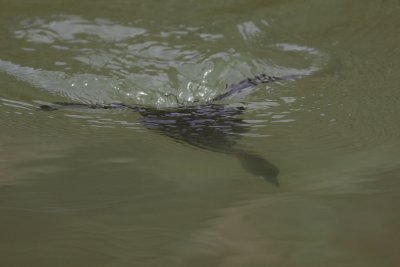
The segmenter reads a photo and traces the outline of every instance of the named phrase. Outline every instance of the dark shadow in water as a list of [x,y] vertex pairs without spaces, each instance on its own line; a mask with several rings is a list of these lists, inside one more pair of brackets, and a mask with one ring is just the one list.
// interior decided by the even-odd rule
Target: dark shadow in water
[[243,112],[244,108],[236,108],[214,103],[227,97],[241,92],[258,84],[282,80],[289,80],[297,78],[302,76],[297,75],[293,75],[281,77],[275,77],[262,74],[250,79],[246,79],[238,83],[227,86],[226,92],[212,99],[209,104],[205,104],[196,106],[185,106],[173,108],[159,109],[148,107],[144,107],[132,106],[120,103],[106,105],[94,104],[64,103],[56,103],[49,105],[42,105],[41,110],[51,110],[71,108],[112,109],[124,108],[133,110],[142,116],[141,123],[147,128],[172,138],[177,141],[182,142],[207,150],[234,156],[237,157],[245,170],[257,176],[262,176],[267,181],[277,186],[279,185],[278,177],[279,169],[273,164],[255,153],[235,146],[242,134],[248,131],[250,126],[237,116]]

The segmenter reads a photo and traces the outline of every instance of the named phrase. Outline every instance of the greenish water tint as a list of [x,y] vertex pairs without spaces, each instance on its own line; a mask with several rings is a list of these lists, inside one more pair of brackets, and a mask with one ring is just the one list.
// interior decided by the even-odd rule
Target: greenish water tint
[[[400,90],[400,54],[399,49],[400,3],[396,1],[373,0],[353,1],[261,1],[257,0],[203,1],[16,1],[0,0],[0,266],[380,266],[399,266],[400,258],[397,252],[400,235],[400,214],[398,210],[400,183]],[[304,75],[303,79],[260,85],[244,94],[224,99],[223,105],[241,109],[234,117],[199,115],[203,121],[183,120],[174,128],[170,121],[160,128],[151,117],[128,110],[64,109],[48,112],[38,110],[39,105],[59,101],[89,104],[118,102],[154,108],[158,120],[163,110],[181,105],[201,105],[223,92],[227,85],[261,73],[278,76]],[[263,179],[260,157],[279,169],[279,188]],[[200,123],[201,128],[196,139],[196,123]],[[206,128],[210,120],[219,124]],[[254,156],[243,158],[243,150]]]

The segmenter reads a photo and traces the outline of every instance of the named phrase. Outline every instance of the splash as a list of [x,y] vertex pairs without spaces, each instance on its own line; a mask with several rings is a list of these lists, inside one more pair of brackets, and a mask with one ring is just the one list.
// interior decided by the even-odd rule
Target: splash
[[[252,77],[263,72],[270,76],[309,75],[321,69],[326,59],[323,54],[314,48],[281,42],[268,44],[266,48],[276,56],[302,58],[304,67],[283,66],[245,50],[241,50],[231,44],[225,32],[206,32],[203,26],[195,25],[181,25],[174,27],[161,27],[160,31],[149,28],[139,22],[133,22],[125,24],[106,19],[88,19],[78,16],[68,16],[64,15],[23,20],[13,33],[15,38],[22,41],[21,53],[31,55],[35,53],[52,54],[56,61],[50,62],[45,58],[34,66],[12,59],[0,59],[0,70],[49,94],[85,103],[95,103],[118,102],[151,106],[162,108],[207,101],[224,92],[226,84],[233,84],[248,77]],[[263,22],[246,21],[238,24],[236,29],[245,42],[257,43],[269,25]],[[210,49],[209,43],[213,46],[218,49]],[[201,40],[194,43],[193,40]]]

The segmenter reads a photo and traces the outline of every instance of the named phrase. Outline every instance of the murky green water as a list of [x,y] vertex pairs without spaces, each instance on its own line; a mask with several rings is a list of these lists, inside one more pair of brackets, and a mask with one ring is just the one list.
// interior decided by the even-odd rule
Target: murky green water
[[[228,1],[88,1],[16,1],[0,0],[0,266],[320,266],[399,266],[400,214],[398,210],[400,183],[400,82],[400,2],[387,0],[327,1],[232,0]],[[197,115],[190,119],[168,121],[167,126],[153,127],[160,115],[139,114],[129,110],[105,110],[78,108],[44,111],[37,109],[41,104],[59,101],[91,104],[116,102],[164,109],[183,105],[201,105],[223,92],[226,85],[260,73],[278,76],[300,74],[305,76],[299,80],[260,85],[246,95],[238,95],[225,100],[224,105],[245,109],[237,114],[199,115],[201,120],[219,122],[209,127],[196,128]],[[245,151],[264,159],[279,170],[279,187],[267,182],[257,172],[258,160],[248,168],[238,151]]]

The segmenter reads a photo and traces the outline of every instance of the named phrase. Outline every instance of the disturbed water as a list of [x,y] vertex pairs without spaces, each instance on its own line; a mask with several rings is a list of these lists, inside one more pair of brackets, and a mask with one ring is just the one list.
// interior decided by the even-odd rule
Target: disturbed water
[[[400,215],[397,211],[400,187],[400,104],[400,54],[399,50],[400,2],[383,0],[343,1],[160,1],[0,1],[0,217],[0,266],[399,266],[400,260],[397,242],[400,237]],[[210,108],[209,101],[225,91],[226,86],[261,73],[277,76],[302,75],[301,79],[258,85],[251,90],[227,98]],[[106,105],[115,102],[146,108],[145,113],[126,109],[92,109],[82,106],[49,111],[39,110],[40,105],[56,102]],[[265,173],[274,174],[279,169],[278,182],[267,179]]]

